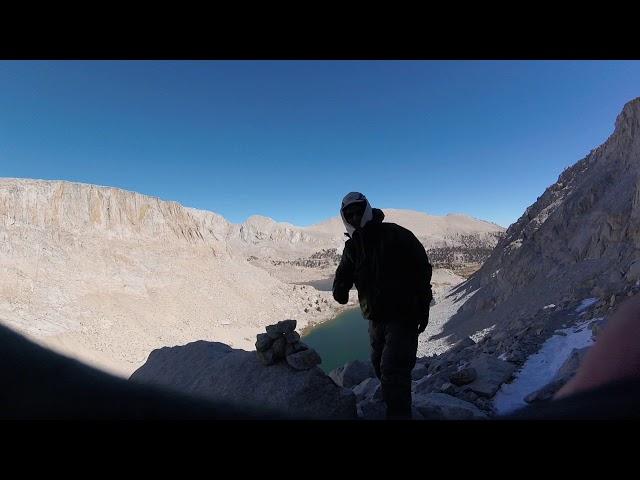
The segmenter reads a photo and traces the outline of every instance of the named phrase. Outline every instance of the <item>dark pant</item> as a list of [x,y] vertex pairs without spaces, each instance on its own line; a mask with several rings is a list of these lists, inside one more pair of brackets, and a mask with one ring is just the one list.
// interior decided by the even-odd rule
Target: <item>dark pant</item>
[[371,359],[377,376],[381,382],[383,398],[387,406],[387,419],[411,419],[411,374],[416,362],[416,358],[418,339],[417,322],[384,321],[378,320],[369,322],[369,333],[372,350]]

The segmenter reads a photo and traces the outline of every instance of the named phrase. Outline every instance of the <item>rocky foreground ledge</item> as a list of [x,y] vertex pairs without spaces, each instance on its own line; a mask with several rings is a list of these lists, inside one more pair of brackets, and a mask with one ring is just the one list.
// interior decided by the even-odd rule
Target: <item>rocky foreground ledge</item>
[[256,353],[232,348],[225,344],[216,342],[196,341],[183,346],[167,347],[155,350],[151,353],[146,363],[130,376],[131,381],[164,386],[207,399],[230,402],[236,405],[244,405],[279,411],[293,418],[328,419],[356,419],[356,397],[350,390],[338,386],[318,366],[305,370],[292,369],[285,361],[267,366],[261,363]]
[[[223,343],[199,341],[182,346],[166,347],[153,351],[145,364],[131,375],[130,380],[169,387],[197,396],[280,411],[293,418],[336,419],[384,419],[385,410],[380,383],[370,362],[357,360],[331,371],[328,375],[318,366],[321,362],[320,355],[299,339],[295,320],[285,320],[266,327],[266,332],[257,335],[255,352],[235,349]],[[618,301],[640,291],[640,285],[636,284],[610,298],[578,302],[574,300],[562,305],[548,305],[531,318],[516,320],[476,341],[464,337],[440,355],[418,358],[412,376],[413,418],[419,420],[465,420],[488,419],[495,416],[494,397],[504,384],[511,382],[528,357],[539,350],[543,343],[558,332],[556,328],[587,321],[594,341],[604,326],[607,317]],[[528,404],[546,401],[575,374],[588,347],[574,350],[548,384],[527,394],[524,400]]]
[[[266,332],[257,336],[256,351],[243,351],[218,342],[197,341],[183,346],[165,347],[153,351],[145,364],[131,375],[130,380],[164,386],[204,398],[277,410],[295,418],[338,419],[382,419],[385,411],[380,385],[370,362],[353,361],[326,374],[317,366],[321,361],[318,353],[302,342],[295,328],[296,320],[286,320],[266,327]],[[477,405],[490,409],[489,402],[483,406],[478,400],[482,394],[492,395],[510,376],[516,366],[488,355],[472,361],[473,367],[453,373],[452,365],[446,359],[469,347],[470,340],[460,343],[440,357],[419,358],[413,374],[414,419],[486,419],[489,414]],[[469,384],[470,392],[460,399],[450,381]]]

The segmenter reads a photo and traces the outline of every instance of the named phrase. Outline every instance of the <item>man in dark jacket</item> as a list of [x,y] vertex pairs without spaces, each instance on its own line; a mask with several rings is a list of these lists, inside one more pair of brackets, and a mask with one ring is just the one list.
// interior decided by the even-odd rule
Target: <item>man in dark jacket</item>
[[349,238],[346,242],[341,261],[337,269],[333,285],[333,298],[342,305],[347,303],[350,289],[355,283],[363,316],[369,320],[369,333],[372,350],[371,359],[377,376],[381,381],[383,398],[387,406],[387,419],[411,418],[411,371],[415,367],[418,336],[427,326],[432,295],[430,282],[432,271],[425,249],[412,232],[394,223],[383,223],[384,214],[380,209],[372,209],[364,194],[352,191],[342,200],[341,215]]

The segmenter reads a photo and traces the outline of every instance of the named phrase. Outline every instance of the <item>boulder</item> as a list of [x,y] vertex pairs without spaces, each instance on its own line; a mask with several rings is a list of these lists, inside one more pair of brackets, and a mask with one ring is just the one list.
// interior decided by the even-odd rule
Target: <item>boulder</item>
[[357,401],[360,401],[364,399],[372,399],[377,390],[380,386],[380,381],[375,377],[369,377],[361,382],[361,383],[352,388],[352,390],[356,396]]
[[449,376],[449,380],[453,385],[460,386],[468,384],[474,381],[477,377],[477,373],[475,369],[471,367],[467,367],[454,373]]
[[627,272],[626,271],[625,277],[627,281],[634,281],[640,278],[640,260],[635,260],[630,266]]
[[413,384],[412,391],[416,394],[423,394],[435,391],[439,391],[440,387],[444,384],[449,382],[449,375],[445,372],[441,372],[424,377],[420,380]]
[[435,374],[440,372],[444,370],[453,365],[453,361],[445,354],[442,354],[429,363],[427,370],[429,374]]
[[524,363],[525,362],[527,358],[526,353],[518,349],[515,349],[508,352],[505,359],[506,361],[520,365]]
[[299,371],[292,369],[284,361],[268,367],[261,364],[255,353],[233,348],[222,343],[199,341],[182,346],[166,347],[152,351],[145,363],[130,376],[131,381],[155,385],[214,400],[228,402],[237,406],[246,405],[251,407],[275,410],[295,418],[349,419],[356,418],[356,398],[352,391],[338,387],[319,367]]
[[455,397],[455,395],[458,391],[457,387],[453,384],[448,382],[444,382],[439,388],[440,391],[447,394],[454,395]]
[[428,420],[461,420],[486,419],[487,415],[471,403],[444,393],[430,393],[422,395],[414,395],[413,404],[423,417]]
[[487,412],[493,412],[493,405],[491,400],[487,398],[483,397],[478,397],[477,399],[472,402],[479,408]]
[[568,357],[558,370],[556,377],[560,378],[563,377],[567,378],[567,380],[573,376],[577,371],[590,347],[591,346],[587,346],[579,349],[574,348]]
[[546,401],[551,400],[553,396],[565,383],[564,379],[555,379],[545,385],[541,388],[531,393],[524,397],[524,401],[528,403],[533,403]]
[[424,377],[428,374],[428,367],[424,364],[420,363],[422,364],[417,364],[415,368],[412,371],[412,380],[419,380]]
[[276,359],[283,359],[285,356],[285,350],[287,343],[285,337],[281,337],[273,341],[272,348],[271,348],[273,352]]
[[469,337],[465,337],[467,338],[462,339],[455,343],[451,349],[446,352],[447,353],[455,353],[460,351],[468,347],[476,345],[476,342],[472,339]]
[[603,318],[604,319],[594,320],[594,321],[590,323],[589,327],[592,332],[592,339],[596,339],[600,334],[603,330],[606,325],[607,321],[607,320]]
[[470,402],[474,402],[478,397],[478,395],[473,392],[469,390],[462,390],[456,394],[457,397],[463,400]]
[[257,334],[257,339],[255,343],[256,350],[261,352],[265,351],[269,349],[273,343],[274,339],[269,336],[269,335],[265,333]]
[[257,351],[256,353],[257,357],[262,364],[266,366],[269,366],[274,364],[276,360],[276,358],[273,350],[271,349],[267,349],[269,350],[261,351]]
[[431,356],[419,357],[416,360],[416,366],[421,365],[423,365],[428,368],[429,364],[437,357],[435,354]]
[[329,375],[337,385],[347,388],[351,388],[357,385],[367,378],[376,376],[374,368],[370,361],[355,360],[345,364],[344,366],[336,368],[329,373]]
[[287,343],[295,343],[299,341],[301,337],[300,336],[298,332],[292,331],[294,332],[289,332],[285,334],[285,338]]
[[283,334],[279,330],[277,326],[278,325],[267,325],[265,329],[268,336],[274,340],[280,338]]
[[289,319],[287,320],[279,321],[276,325],[276,331],[282,334],[292,333],[295,329],[297,324],[297,321],[293,319]]
[[298,342],[291,344],[292,343],[287,343],[285,347],[285,355],[288,356],[294,353],[309,349],[309,348],[304,342],[298,341]]
[[494,396],[502,384],[510,379],[517,366],[512,363],[501,360],[491,355],[485,354],[480,354],[471,361],[470,367],[476,370],[477,376],[475,380],[467,385],[467,388],[480,396],[489,398]]
[[312,368],[321,363],[321,358],[314,349],[307,349],[288,355],[286,358],[287,363],[296,370],[307,370]]
[[367,420],[384,420],[386,417],[386,405],[383,401],[379,400],[363,400],[357,404],[357,417]]

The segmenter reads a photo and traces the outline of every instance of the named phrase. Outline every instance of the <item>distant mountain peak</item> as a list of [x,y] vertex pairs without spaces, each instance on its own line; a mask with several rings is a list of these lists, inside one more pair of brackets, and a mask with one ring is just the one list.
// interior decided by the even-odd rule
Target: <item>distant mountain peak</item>
[[627,133],[631,135],[637,136],[640,131],[640,97],[638,97],[625,104],[621,112],[616,118],[614,135]]

